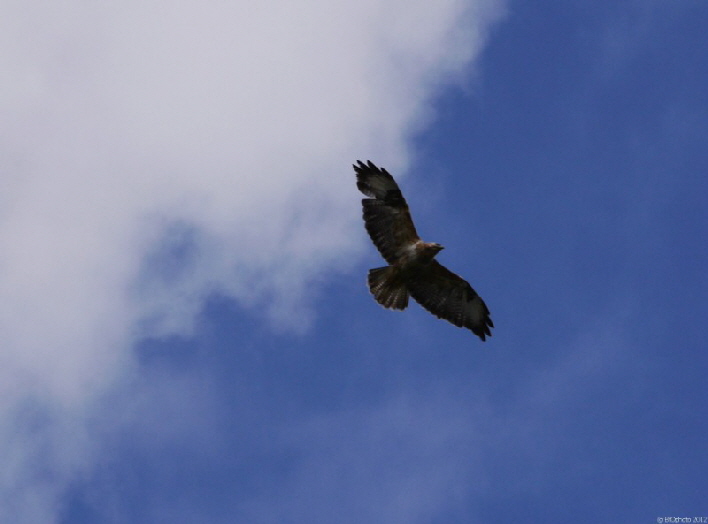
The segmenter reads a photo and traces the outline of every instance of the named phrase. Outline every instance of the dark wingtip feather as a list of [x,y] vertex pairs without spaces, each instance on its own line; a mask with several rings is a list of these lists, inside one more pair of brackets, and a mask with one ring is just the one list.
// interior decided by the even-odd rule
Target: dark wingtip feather
[[[383,199],[387,197],[387,193],[394,191],[401,192],[395,181],[388,171],[375,165],[372,161],[368,160],[366,164],[360,160],[356,160],[357,163],[352,165],[355,171],[357,179],[357,186],[360,191],[371,198]],[[391,193],[390,198],[393,199],[403,199],[398,195]],[[389,202],[393,205],[401,205],[399,201],[393,202]]]
[[390,176],[385,170],[381,170],[372,162],[368,159],[366,164],[360,160],[356,160],[357,164],[353,164],[357,179],[357,188],[368,197],[377,198],[376,190],[369,181],[374,177],[382,174]]
[[357,160],[353,166],[354,170],[358,173],[362,171],[372,170],[377,171],[386,172],[386,170],[381,168],[374,164],[371,160],[367,160],[366,163],[362,162],[361,160]]
[[488,326],[485,325],[483,328],[480,328],[472,329],[473,333],[478,336],[481,340],[482,341],[486,341],[486,336],[491,336],[492,334]]

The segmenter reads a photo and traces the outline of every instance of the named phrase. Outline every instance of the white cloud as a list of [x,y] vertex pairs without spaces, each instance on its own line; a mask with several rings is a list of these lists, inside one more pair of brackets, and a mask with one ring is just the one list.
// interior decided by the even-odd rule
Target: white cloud
[[[148,329],[160,333],[185,331],[206,294],[217,291],[268,311],[274,322],[292,327],[306,322],[290,312],[304,301],[303,291],[321,269],[345,268],[347,256],[359,250],[357,198],[352,197],[351,161],[368,156],[395,169],[407,165],[406,139],[425,115],[425,103],[437,86],[449,81],[477,56],[488,28],[501,13],[501,1],[385,2],[371,0],[343,5],[317,1],[293,3],[153,2],[124,2],[113,5],[76,2],[8,1],[0,9],[0,190],[0,462],[11,465],[0,478],[0,504],[16,522],[52,522],[56,497],[74,473],[90,462],[90,447],[82,423],[93,402],[131,366],[130,345]],[[28,405],[44,414],[41,425],[23,418]]]

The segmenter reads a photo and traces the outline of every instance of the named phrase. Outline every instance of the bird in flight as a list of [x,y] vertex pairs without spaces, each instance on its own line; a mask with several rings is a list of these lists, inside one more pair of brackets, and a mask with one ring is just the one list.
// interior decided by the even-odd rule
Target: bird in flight
[[490,335],[493,324],[486,305],[469,283],[437,262],[434,258],[443,248],[440,244],[421,241],[416,231],[406,202],[397,183],[388,172],[369,161],[365,164],[359,159],[354,167],[357,178],[357,187],[367,198],[362,199],[365,227],[374,244],[389,265],[368,270],[368,286],[376,301],[387,309],[403,310],[407,307],[409,295],[433,315],[446,320],[457,326],[469,329],[483,341]]

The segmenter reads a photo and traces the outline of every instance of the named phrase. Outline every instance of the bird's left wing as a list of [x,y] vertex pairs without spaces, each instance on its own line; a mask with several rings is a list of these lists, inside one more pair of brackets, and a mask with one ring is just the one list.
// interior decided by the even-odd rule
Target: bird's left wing
[[366,165],[360,160],[353,167],[356,172],[358,189],[368,197],[362,200],[364,221],[366,229],[375,245],[388,264],[396,264],[404,250],[419,239],[410,214],[406,201],[393,177],[384,169],[379,168],[369,160]]
[[419,276],[408,282],[408,288],[411,296],[427,310],[439,318],[445,319],[459,327],[464,327],[469,329],[484,341],[486,336],[491,336],[490,328],[494,326],[486,305],[469,283],[437,262],[433,260],[426,270],[422,271]]

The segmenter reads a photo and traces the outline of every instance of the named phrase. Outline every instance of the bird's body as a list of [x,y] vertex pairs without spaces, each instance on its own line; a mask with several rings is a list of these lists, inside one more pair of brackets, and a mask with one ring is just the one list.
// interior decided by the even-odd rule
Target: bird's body
[[437,262],[434,257],[444,248],[440,244],[422,241],[417,234],[406,201],[392,176],[384,169],[380,169],[370,161],[365,164],[359,160],[354,167],[357,177],[357,188],[368,197],[362,200],[365,226],[373,242],[390,266],[371,269],[368,276],[369,288],[375,299],[384,307],[399,310],[406,309],[410,295],[428,311],[460,327],[468,328],[483,340],[491,334],[490,328],[494,327],[484,302],[466,281]]

